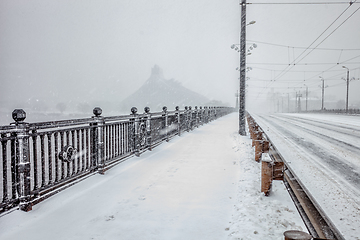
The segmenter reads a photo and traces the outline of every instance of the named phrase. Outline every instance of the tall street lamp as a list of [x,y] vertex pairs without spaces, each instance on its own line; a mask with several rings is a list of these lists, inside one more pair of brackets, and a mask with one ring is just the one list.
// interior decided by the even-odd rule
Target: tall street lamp
[[321,78],[322,82],[322,102],[321,109],[323,112],[324,108],[324,91],[325,87],[324,82],[324,78],[320,76],[318,77]]
[[349,68],[345,67],[347,66],[342,66],[342,67],[347,69],[347,80],[346,78],[347,85],[346,100],[346,113],[348,113],[348,103],[349,89]]
[[255,21],[252,21],[248,24],[246,24],[246,4],[247,6],[246,0],[242,0],[241,3],[241,13],[240,24],[241,28],[240,35],[240,88],[240,97],[239,102],[240,100],[239,111],[239,134],[243,136],[246,136],[245,124],[245,98],[246,76],[246,26],[255,23]]
[[308,110],[308,87],[305,83],[304,85],[306,88],[306,113]]

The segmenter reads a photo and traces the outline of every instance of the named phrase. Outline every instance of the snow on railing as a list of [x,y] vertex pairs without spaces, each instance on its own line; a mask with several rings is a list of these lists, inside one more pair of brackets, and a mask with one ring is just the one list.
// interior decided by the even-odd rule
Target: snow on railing
[[130,115],[107,117],[103,117],[101,108],[96,107],[93,111],[94,115],[90,118],[33,123],[25,123],[26,113],[21,109],[14,110],[12,115],[15,122],[7,126],[0,126],[0,175],[3,180],[0,184],[0,212],[17,207],[25,211],[31,210],[33,205],[93,174],[98,173],[102,174],[108,169],[134,155],[139,157],[142,152],[149,150],[174,136],[193,129],[234,111],[234,108],[224,107],[203,107],[197,108],[185,107],[185,111],[176,107],[175,111],[168,111],[165,106],[162,112],[150,113],[150,108],[145,107],[142,114],[137,113],[137,108],[133,107]]

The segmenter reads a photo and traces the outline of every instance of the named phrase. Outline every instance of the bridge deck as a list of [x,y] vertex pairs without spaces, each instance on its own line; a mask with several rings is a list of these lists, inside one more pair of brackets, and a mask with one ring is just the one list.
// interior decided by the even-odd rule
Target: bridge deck
[[95,175],[83,181],[35,206],[31,212],[14,211],[0,218],[0,239],[171,239],[235,239],[234,237],[254,237],[258,239],[281,239],[284,231],[291,229],[305,230],[287,194],[281,185],[275,186],[273,194],[269,197],[264,197],[260,192],[260,165],[253,160],[250,138],[237,135],[237,114],[233,113],[191,132],[176,137],[139,157],[131,158],[108,171],[103,175]]

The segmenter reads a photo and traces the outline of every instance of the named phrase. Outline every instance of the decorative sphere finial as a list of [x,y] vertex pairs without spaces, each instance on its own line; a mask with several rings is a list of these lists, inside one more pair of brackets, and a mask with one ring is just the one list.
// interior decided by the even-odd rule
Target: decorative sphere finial
[[22,109],[15,109],[12,113],[12,117],[14,121],[18,123],[19,122],[23,122],[25,120],[26,116],[26,112]]
[[145,107],[144,110],[146,114],[147,112],[147,115],[150,111],[150,107]]
[[102,109],[99,107],[95,107],[93,110],[93,114],[97,117],[99,117],[102,113]]
[[136,107],[132,107],[131,109],[131,113],[135,115],[137,112],[138,111]]

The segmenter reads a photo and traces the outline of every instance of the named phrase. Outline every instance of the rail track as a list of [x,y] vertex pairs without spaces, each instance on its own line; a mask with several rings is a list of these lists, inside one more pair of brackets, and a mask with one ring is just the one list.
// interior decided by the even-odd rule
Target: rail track
[[[328,214],[329,210],[323,208],[322,202],[317,201],[318,194],[312,195],[313,189],[307,189],[308,180],[305,185],[302,180],[304,172],[300,172],[300,177],[292,166],[297,167],[291,162],[295,159],[288,158],[289,154],[283,156],[281,150],[277,149],[281,142],[276,139],[276,143],[272,141],[272,136],[268,136],[270,125],[280,132],[283,140],[288,142],[286,146],[301,149],[298,153],[304,153],[301,159],[306,159],[314,165],[313,169],[322,168],[318,175],[325,175],[328,170],[338,176],[342,176],[344,179],[336,179],[330,174],[329,182],[334,183],[343,190],[345,189],[353,201],[356,201],[355,205],[359,205],[358,199],[360,187],[360,175],[358,167],[355,162],[356,158],[349,160],[341,156],[341,154],[328,151],[328,148],[322,149],[322,144],[326,142],[336,149],[346,149],[355,155],[359,154],[359,148],[357,142],[359,138],[357,134],[360,130],[349,126],[340,126],[336,124],[329,124],[325,126],[321,126],[320,121],[311,121],[307,119],[296,119],[286,116],[273,116],[265,118],[261,116],[252,117],[248,114],[247,119],[252,137],[255,142],[255,151],[268,152],[273,162],[274,167],[276,162],[283,162],[284,164],[282,179],[302,218],[310,233],[314,239],[345,239],[343,232],[337,226],[337,222],[333,221],[334,217]],[[333,211],[342,211],[339,206],[334,206]],[[346,238],[353,235],[346,233]],[[352,143],[345,142],[351,138]],[[312,158],[322,159],[315,161]],[[268,144],[268,149],[263,147]],[[303,134],[297,134],[300,130]],[[329,188],[334,185],[329,184]],[[335,132],[338,136],[334,135]]]

